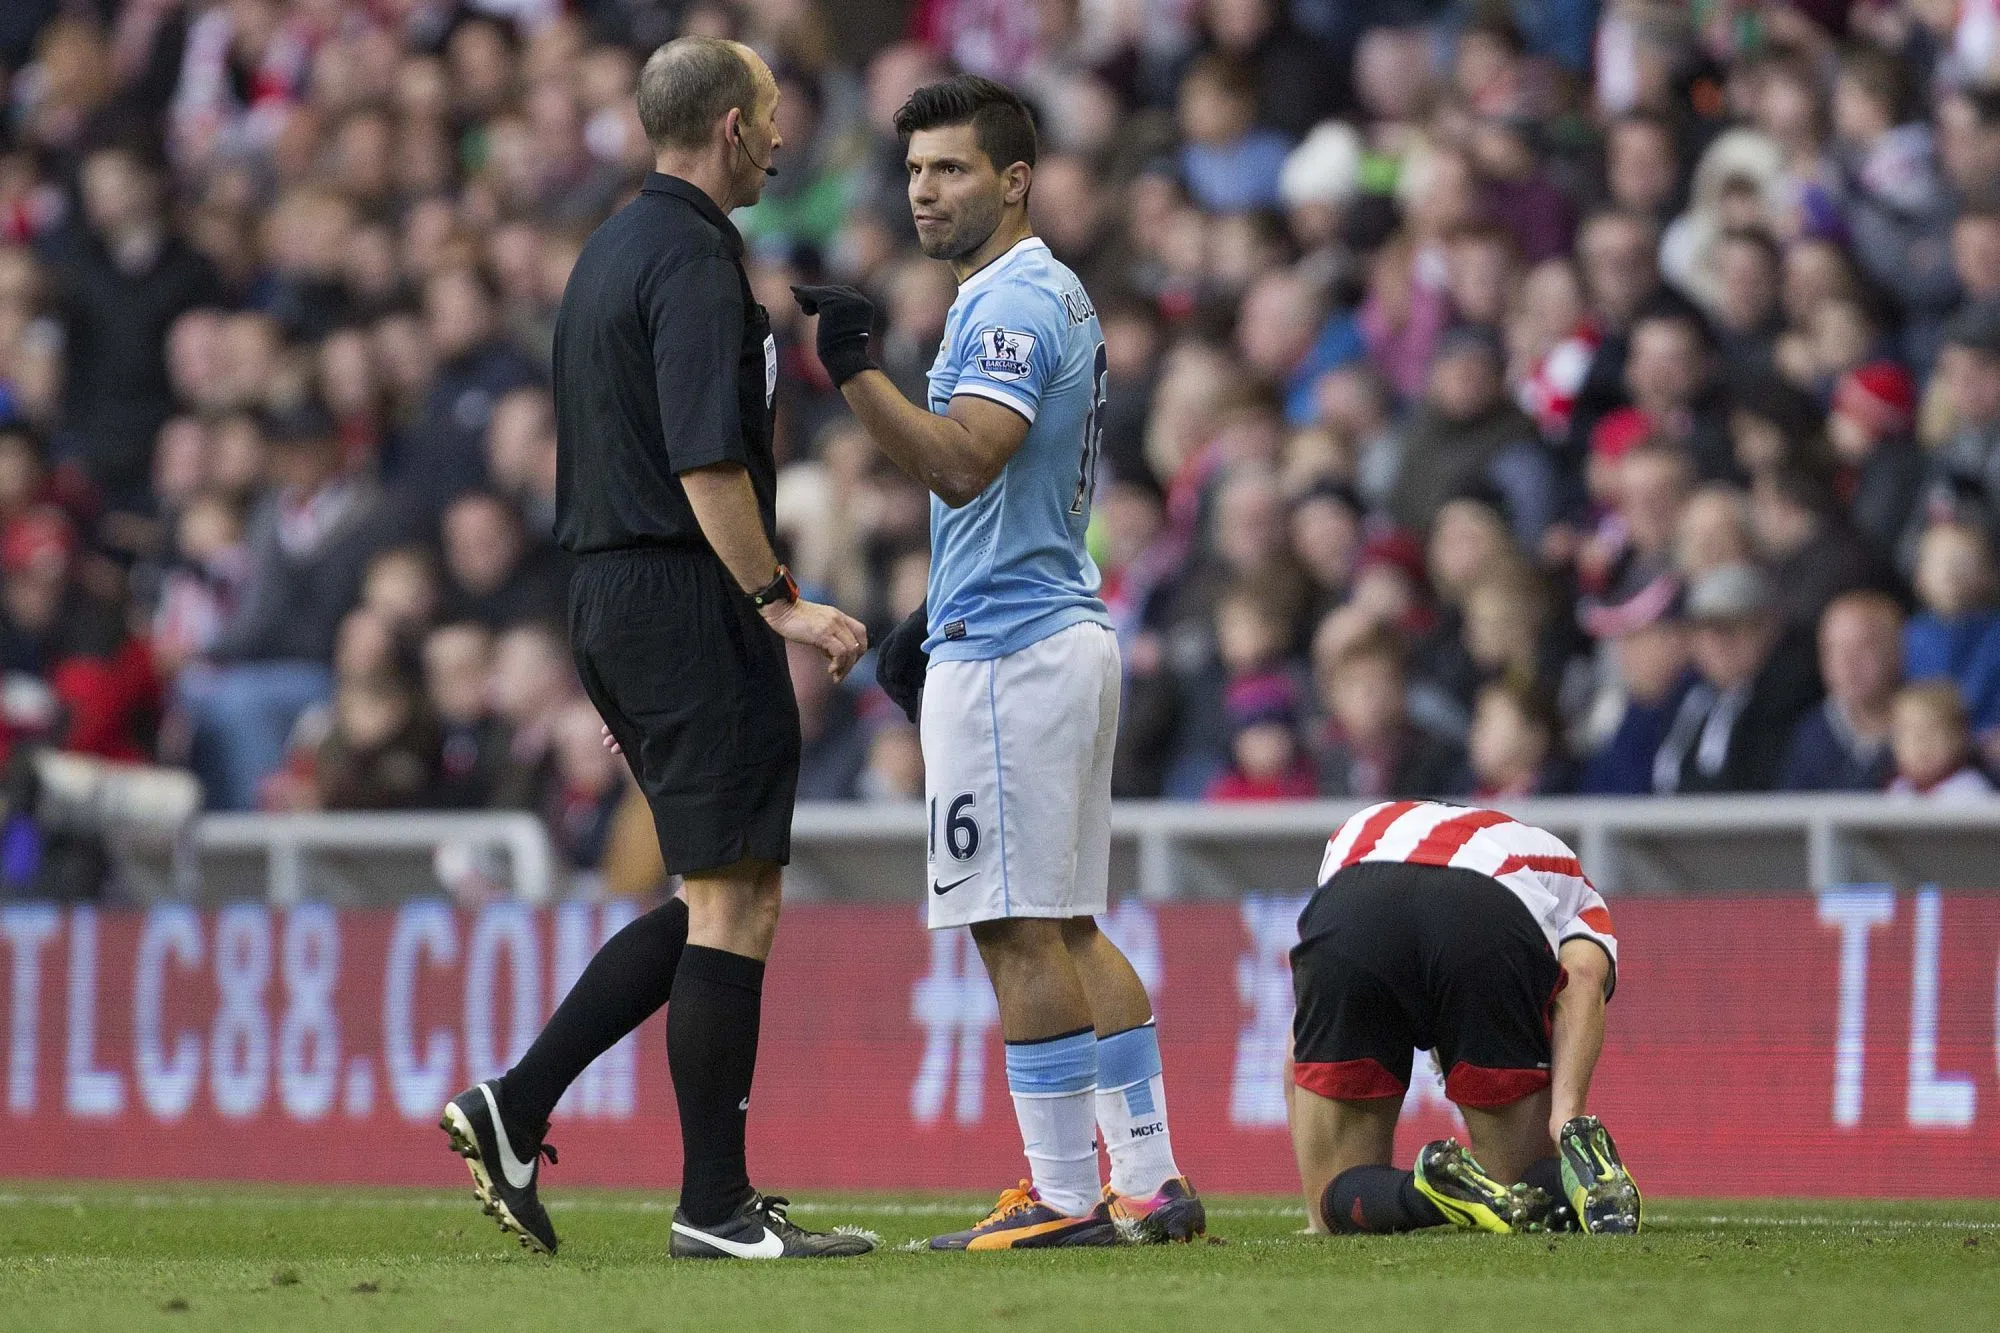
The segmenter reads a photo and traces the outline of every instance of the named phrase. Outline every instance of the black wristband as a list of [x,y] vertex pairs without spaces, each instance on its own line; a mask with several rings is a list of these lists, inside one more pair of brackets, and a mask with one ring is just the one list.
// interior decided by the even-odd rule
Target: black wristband
[[777,603],[796,603],[800,598],[799,588],[788,568],[781,563],[772,581],[763,588],[749,594],[752,604],[760,610]]

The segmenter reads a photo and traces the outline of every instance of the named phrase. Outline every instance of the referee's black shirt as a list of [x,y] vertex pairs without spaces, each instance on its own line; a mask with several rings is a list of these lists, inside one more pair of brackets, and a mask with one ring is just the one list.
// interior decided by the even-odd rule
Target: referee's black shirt
[[599,227],[584,245],[569,279],[556,322],[553,364],[558,441],[557,538],[563,548],[578,554],[633,547],[706,545],[678,474],[722,461],[743,464],[752,480],[767,535],[774,538],[775,466],[771,448],[776,363],[768,316],[753,298],[743,268],[741,235],[705,192],[681,179],[654,172],[635,199]]

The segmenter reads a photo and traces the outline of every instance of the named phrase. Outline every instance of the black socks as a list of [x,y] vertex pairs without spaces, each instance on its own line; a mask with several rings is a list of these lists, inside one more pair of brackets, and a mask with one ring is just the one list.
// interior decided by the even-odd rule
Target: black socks
[[680,1207],[691,1223],[709,1227],[726,1219],[751,1193],[745,1157],[745,1128],[758,1044],[764,963],[750,958],[705,946],[687,946],[675,975],[668,1015],[668,1053],[683,1135],[684,1171]]
[[590,1063],[665,1005],[672,990],[688,936],[689,915],[686,903],[676,898],[628,924],[599,949],[520,1062],[500,1079],[500,1100],[510,1139],[524,1158],[541,1141],[551,1114],[561,1096]]
[[1367,1165],[1348,1168],[1329,1184],[1320,1202],[1325,1223],[1335,1233],[1389,1233],[1442,1225],[1448,1220],[1433,1204],[1415,1189],[1413,1172],[1384,1165]]

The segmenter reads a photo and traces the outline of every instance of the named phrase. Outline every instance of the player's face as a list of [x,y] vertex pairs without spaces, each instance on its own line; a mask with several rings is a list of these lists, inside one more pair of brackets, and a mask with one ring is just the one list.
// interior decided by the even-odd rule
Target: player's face
[[932,259],[955,260],[979,250],[1000,225],[1009,191],[1009,182],[978,146],[973,125],[966,124],[913,132],[906,154],[908,192],[921,250]]

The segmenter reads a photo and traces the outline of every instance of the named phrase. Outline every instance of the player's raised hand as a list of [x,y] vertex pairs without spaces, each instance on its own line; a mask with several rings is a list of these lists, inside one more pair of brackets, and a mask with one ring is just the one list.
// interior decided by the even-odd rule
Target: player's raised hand
[[614,754],[623,755],[622,747],[613,734],[607,723],[601,726],[601,743],[604,748]]
[[875,367],[869,354],[869,342],[875,320],[875,309],[867,297],[855,288],[843,285],[791,286],[800,309],[808,316],[817,316],[816,351],[837,388],[855,375]]
[[766,621],[786,640],[817,648],[829,658],[829,672],[835,680],[843,679],[866,651],[868,638],[866,629],[861,623],[832,606],[801,600],[793,602],[775,602],[761,611]]

